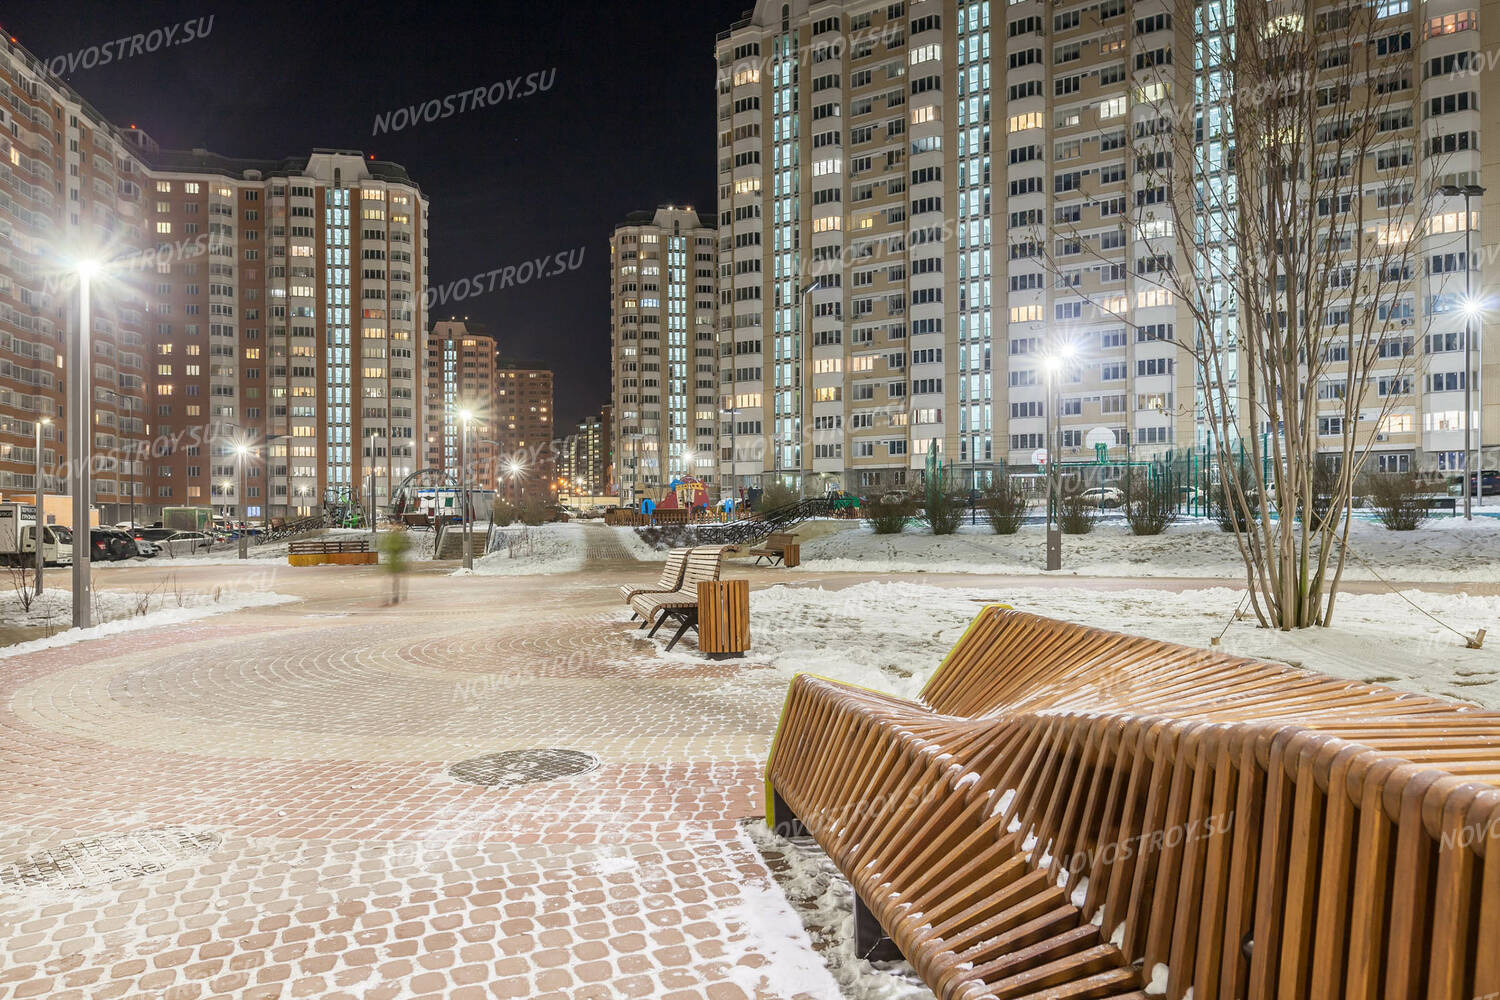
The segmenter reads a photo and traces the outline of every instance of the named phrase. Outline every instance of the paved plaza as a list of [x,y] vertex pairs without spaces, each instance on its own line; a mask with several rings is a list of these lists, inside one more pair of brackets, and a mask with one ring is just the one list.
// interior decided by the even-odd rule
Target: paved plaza
[[[387,580],[371,567],[176,566],[176,584],[197,591],[251,585],[299,600],[0,659],[0,999],[279,997],[711,998],[829,996],[827,974],[788,975],[787,949],[807,955],[801,932],[743,824],[762,813],[762,771],[789,675],[755,658],[714,662],[694,656],[691,637],[669,658],[624,620],[616,585],[654,580],[659,565],[630,560],[612,532],[592,528],[584,571],[540,577],[453,577],[451,564],[413,574],[405,603],[385,607]],[[539,776],[499,753],[567,749],[582,772],[512,786],[504,779]],[[749,577],[752,585],[851,586],[870,577],[762,570],[734,562],[725,575]],[[164,567],[100,570],[100,587],[149,587]],[[974,587],[984,578],[929,575],[926,583]],[[1155,580],[1162,589],[1191,589],[1205,581]],[[1107,591],[1123,580],[1068,581]]]
[[[385,608],[384,579],[368,569],[277,570],[259,584],[303,601],[0,660],[0,998],[207,997],[737,997],[786,995],[762,973],[744,902],[746,887],[768,885],[766,869],[737,824],[760,811],[760,770],[785,689],[785,678],[748,660],[694,664],[661,660],[620,618],[614,585],[654,577],[656,567],[629,562],[604,539],[585,573],[529,578],[456,578],[434,571],[411,577],[408,602]],[[581,775],[512,787],[467,784],[447,775],[449,765],[481,755],[533,748],[565,748],[595,755],[598,767]],[[233,566],[182,571],[192,587],[234,578]],[[127,586],[127,576],[103,574],[105,586]]]

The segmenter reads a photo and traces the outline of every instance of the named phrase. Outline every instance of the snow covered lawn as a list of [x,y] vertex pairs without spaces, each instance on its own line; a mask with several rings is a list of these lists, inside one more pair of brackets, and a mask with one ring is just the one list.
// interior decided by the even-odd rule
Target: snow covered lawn
[[[582,568],[586,557],[586,526],[574,523],[551,523],[538,526],[514,526],[497,530],[491,542],[490,552],[474,561],[473,575],[491,576],[556,574],[574,572]],[[452,575],[467,575],[470,571],[459,569]]]
[[1466,649],[1462,638],[1435,623],[1398,595],[1341,595],[1336,606],[1334,627],[1287,632],[1260,629],[1250,617],[1231,621],[1245,592],[1225,587],[1181,591],[1141,589],[1114,590],[1059,587],[950,588],[903,582],[871,582],[831,591],[816,587],[778,586],[751,594],[752,647],[749,656],[789,673],[808,671],[909,697],[915,696],[983,604],[1001,603],[1048,616],[1205,648],[1228,625],[1220,649],[1235,654],[1280,661],[1335,676],[1389,685],[1500,709],[1500,616],[1500,598],[1407,591],[1403,596],[1466,635],[1485,627],[1493,638],[1482,650]]
[[[1026,525],[1016,535],[995,535],[986,525],[965,525],[954,535],[934,536],[924,527],[910,527],[901,535],[877,535],[864,524],[811,539],[801,544],[802,572],[955,573],[1009,575],[1028,575],[1044,573],[1045,531],[1042,525]],[[1500,518],[1480,517],[1471,522],[1445,517],[1431,520],[1414,532],[1393,532],[1371,522],[1356,522],[1351,531],[1345,578],[1369,580],[1378,575],[1403,581],[1500,581]],[[1221,531],[1214,521],[1178,523],[1159,536],[1134,536],[1121,524],[1098,525],[1088,535],[1063,535],[1063,573],[1082,576],[1219,578],[1239,583],[1245,575],[1233,534]]]
[[135,591],[93,590],[93,617],[97,624],[87,629],[70,629],[72,592],[58,589],[46,591],[32,602],[29,610],[23,609],[20,597],[14,591],[0,595],[0,624],[9,627],[38,627],[59,629],[55,634],[0,648],[0,658],[69,645],[96,638],[197,620],[246,608],[269,606],[297,601],[297,597],[265,591],[178,592],[164,589]]

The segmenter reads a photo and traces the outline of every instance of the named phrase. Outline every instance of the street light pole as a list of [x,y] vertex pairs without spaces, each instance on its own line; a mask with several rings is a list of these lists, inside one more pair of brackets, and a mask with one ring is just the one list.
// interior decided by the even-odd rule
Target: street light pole
[[35,567],[36,575],[34,592],[38,595],[42,594],[44,589],[43,579],[45,558],[43,537],[44,527],[44,517],[43,513],[44,495],[42,452],[43,446],[43,427],[52,423],[49,417],[36,420],[35,489]]
[[1473,385],[1475,381],[1473,367],[1473,321],[1480,312],[1472,294],[1472,254],[1471,241],[1472,225],[1471,198],[1486,193],[1482,186],[1470,184],[1462,186],[1444,185],[1438,188],[1438,192],[1447,197],[1462,196],[1464,200],[1465,296],[1463,312],[1465,317],[1464,368],[1463,460],[1461,471],[1464,518],[1472,521],[1472,500],[1476,485],[1482,497],[1482,438],[1479,446],[1477,460],[1471,466],[1474,439]]
[[370,513],[369,522],[371,533],[376,530],[377,509],[376,492],[376,442],[379,438],[380,434],[371,434],[370,439]]
[[68,405],[69,432],[73,442],[70,481],[75,539],[73,560],[72,587],[73,623],[75,628],[88,628],[92,624],[90,504],[92,493],[92,406],[91,378],[92,363],[90,281],[98,266],[90,261],[81,261],[76,264],[79,299],[79,333],[73,344],[75,351]]
[[460,445],[463,547],[463,569],[473,569],[472,535],[469,505],[469,484],[470,480],[469,469],[469,435],[472,414],[466,410],[460,414],[462,423]]
[[1061,538],[1057,515],[1059,485],[1057,457],[1061,454],[1058,442],[1060,421],[1058,411],[1060,394],[1058,388],[1060,363],[1056,357],[1047,358],[1046,367],[1048,378],[1048,396],[1045,427],[1046,431],[1048,490],[1046,532],[1046,571],[1057,571],[1061,569]]
[[239,524],[237,529],[238,543],[238,559],[248,559],[247,511],[245,491],[245,460],[248,449],[244,444],[239,444],[236,449],[237,479],[236,496],[239,519]]

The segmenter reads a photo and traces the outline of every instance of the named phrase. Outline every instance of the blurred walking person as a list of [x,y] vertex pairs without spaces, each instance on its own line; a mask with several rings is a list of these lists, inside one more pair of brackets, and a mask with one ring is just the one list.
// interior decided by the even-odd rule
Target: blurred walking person
[[404,578],[410,541],[405,527],[401,525],[393,525],[390,530],[380,535],[378,545],[381,556],[379,560],[391,579],[391,596],[386,606],[399,604],[404,590]]

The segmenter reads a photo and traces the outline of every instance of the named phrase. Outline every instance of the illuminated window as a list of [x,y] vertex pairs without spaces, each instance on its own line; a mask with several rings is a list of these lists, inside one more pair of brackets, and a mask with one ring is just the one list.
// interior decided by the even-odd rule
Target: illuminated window
[[841,398],[841,386],[831,386],[815,388],[815,402],[828,402],[839,401]]
[[172,223],[165,221],[159,221],[156,225],[156,232],[159,234],[170,234],[172,231]]
[[1010,322],[1023,322],[1040,321],[1043,317],[1043,307],[1038,303],[1037,305],[1021,306],[1012,307],[1010,314]]
[[814,360],[814,370],[815,374],[823,374],[838,373],[842,371],[842,358],[822,358]]
[[159,193],[170,193],[172,189],[171,181],[156,181],[156,191]]
[[1030,112],[1013,116],[1008,121],[1008,131],[1012,133],[1023,130],[1043,127],[1043,112]]
[[829,216],[815,219],[814,218],[812,229],[814,233],[819,233],[833,231],[838,231],[842,229],[842,216]]
[[1126,110],[1126,98],[1122,96],[1103,101],[1099,104],[1099,118],[1104,120],[1123,116]]

